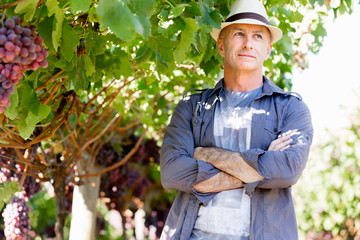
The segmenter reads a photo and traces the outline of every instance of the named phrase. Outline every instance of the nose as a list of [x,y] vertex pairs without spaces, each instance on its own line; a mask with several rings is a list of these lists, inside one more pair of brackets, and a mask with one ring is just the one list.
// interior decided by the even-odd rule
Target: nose
[[253,45],[250,37],[248,36],[246,36],[246,38],[244,40],[242,48],[244,49],[251,50],[253,49]]

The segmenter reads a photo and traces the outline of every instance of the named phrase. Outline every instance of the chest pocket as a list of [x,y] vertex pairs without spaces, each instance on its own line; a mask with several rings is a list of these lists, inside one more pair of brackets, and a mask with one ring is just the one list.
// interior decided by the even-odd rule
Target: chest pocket
[[263,143],[263,149],[268,149],[268,148],[273,140],[277,139],[278,136],[281,132],[281,124],[277,118],[277,117],[273,115],[274,116],[267,116],[265,120],[264,128]]

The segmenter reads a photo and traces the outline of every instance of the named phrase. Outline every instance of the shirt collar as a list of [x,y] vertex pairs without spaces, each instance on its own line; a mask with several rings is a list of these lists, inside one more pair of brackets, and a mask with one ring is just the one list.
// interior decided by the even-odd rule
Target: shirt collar
[[[292,93],[286,92],[277,86],[272,82],[265,76],[263,76],[263,89],[261,94],[260,92],[260,96],[269,95],[271,95],[275,93],[288,95]],[[221,79],[221,80],[217,82],[210,95],[211,96],[212,94],[219,93],[222,88],[224,88],[224,78]]]

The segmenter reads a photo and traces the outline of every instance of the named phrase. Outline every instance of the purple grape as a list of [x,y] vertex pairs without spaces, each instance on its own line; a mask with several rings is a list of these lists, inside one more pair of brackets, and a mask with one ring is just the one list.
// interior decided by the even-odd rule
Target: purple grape
[[11,88],[10,87],[12,84],[13,83],[9,80],[5,80],[2,84],[2,87],[5,89]]
[[18,35],[14,33],[13,33],[9,35],[8,36],[8,40],[14,43],[16,43],[18,39]]
[[1,34],[0,37],[0,45],[4,45],[7,40],[7,37],[3,34]]
[[47,58],[49,54],[48,51],[44,50],[43,49],[42,53],[44,56],[44,58]]
[[15,89],[14,85],[12,85],[7,89],[7,94],[8,92],[11,96],[15,91]]
[[23,46],[23,42],[22,44],[21,40],[18,39],[16,43],[16,45],[20,47],[21,49]]
[[5,68],[1,71],[1,73],[4,77],[8,78],[10,74],[10,70]]
[[[18,73],[17,79],[13,80],[12,81],[13,84],[15,85],[19,83],[19,80],[24,76],[20,73]],[[20,76],[21,74],[21,78]],[[19,76],[19,74],[20,74],[20,75]]]
[[22,42],[24,46],[29,46],[31,43],[31,39],[28,37],[26,36],[22,38],[21,41]]
[[20,23],[20,18],[17,16],[13,16],[12,19],[15,23],[17,25],[21,24]]
[[18,63],[16,64],[21,63],[21,56],[18,56],[14,58],[13,63]]
[[35,62],[32,62],[30,66],[33,71],[37,70],[39,67],[40,66],[38,62],[34,61]]
[[18,73],[22,71],[22,70],[21,66],[17,65],[13,65],[12,68],[12,70]]
[[0,74],[0,83],[4,82],[6,79],[6,77],[4,75]]
[[17,78],[17,72],[13,71],[11,71],[10,75],[9,79],[10,77],[10,80],[16,80]]
[[14,45],[12,42],[8,41],[6,42],[5,42],[4,46],[6,50],[11,51],[13,51],[15,46]]
[[42,51],[41,46],[42,45],[36,45],[36,50],[34,51],[38,53]]
[[6,35],[14,34],[15,33],[14,30],[9,29],[6,31]]
[[11,103],[9,99],[9,97],[5,97],[9,94],[6,92],[5,92],[1,95],[3,95],[3,97],[0,101],[0,105],[6,108],[7,107],[11,105]]
[[35,43],[30,43],[28,47],[29,52],[31,53],[32,52],[36,52],[37,48],[37,45],[33,44]]
[[30,239],[28,235],[30,228],[30,219],[29,217],[30,209],[26,203],[17,197],[13,197],[8,204],[4,210],[2,215],[4,219],[4,228],[5,226],[4,232],[7,239],[21,239],[26,240]]
[[37,53],[37,57],[36,60],[37,62],[41,62],[44,60],[44,56],[40,53]]
[[28,57],[29,59],[29,60],[33,61],[37,58],[37,54],[34,52],[30,52]]
[[23,31],[23,29],[21,25],[17,25],[14,27],[14,31],[15,33],[20,35]]
[[0,34],[6,34],[7,30],[7,28],[3,27],[1,27],[0,30]]
[[5,54],[6,50],[2,47],[0,47],[0,58],[4,58],[5,56]]
[[15,26],[15,21],[12,19],[7,19],[4,24],[5,27],[9,29],[13,29]]
[[12,51],[6,51],[5,54],[4,62],[9,62],[13,61],[15,57],[15,53]]
[[31,30],[28,28],[23,28],[22,36],[23,34],[23,36],[27,36],[27,37],[31,36]]
[[22,48],[21,51],[20,55],[22,55],[20,56],[24,58],[28,57],[29,53],[28,49],[26,48]]
[[18,56],[21,52],[21,48],[19,46],[15,45],[14,48],[14,52],[15,56]]
[[39,64],[41,68],[47,68],[48,67],[48,63],[46,59],[42,60]]

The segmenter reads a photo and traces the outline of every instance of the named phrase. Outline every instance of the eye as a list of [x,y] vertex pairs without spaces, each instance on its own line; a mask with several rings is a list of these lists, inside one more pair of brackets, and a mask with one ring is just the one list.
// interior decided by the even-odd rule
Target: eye
[[241,32],[237,32],[236,31],[235,36],[239,36],[243,37],[245,35]]
[[263,38],[261,34],[257,34],[256,33],[255,38],[260,39],[262,39]]

